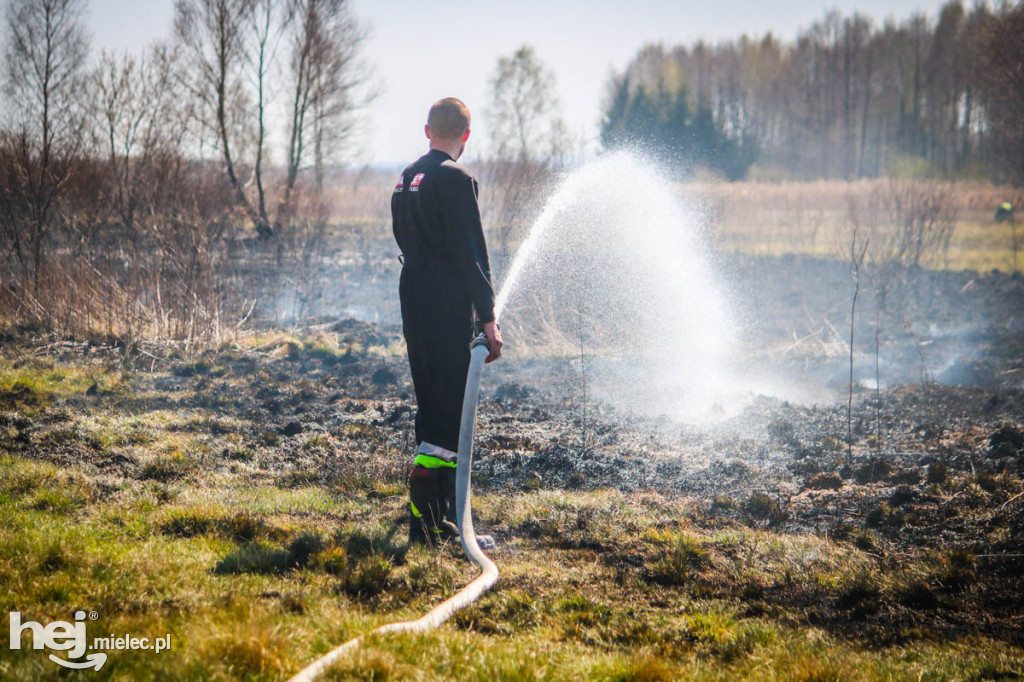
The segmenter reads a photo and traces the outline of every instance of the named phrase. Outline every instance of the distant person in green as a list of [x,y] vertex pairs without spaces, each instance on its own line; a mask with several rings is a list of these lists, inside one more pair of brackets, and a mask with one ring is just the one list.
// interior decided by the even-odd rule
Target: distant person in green
[[486,335],[490,348],[487,363],[500,357],[503,338],[495,320],[493,287],[478,203],[478,184],[471,174],[456,163],[464,150],[470,133],[470,112],[464,103],[452,97],[434,103],[428,114],[425,131],[430,151],[404,169],[393,191],[391,204],[394,236],[402,252],[402,267],[399,289],[404,332],[418,407],[415,423],[417,451],[410,477],[410,542],[429,542],[456,537],[455,474],[462,406],[470,357],[469,343],[480,330]]

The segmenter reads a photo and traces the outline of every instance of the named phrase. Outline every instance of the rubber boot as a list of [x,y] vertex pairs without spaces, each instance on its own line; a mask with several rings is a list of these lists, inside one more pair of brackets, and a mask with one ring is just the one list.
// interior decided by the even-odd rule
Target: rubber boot
[[[410,497],[410,517],[409,540],[410,544],[419,543],[433,546],[458,537],[457,526],[447,521],[449,507],[454,514],[454,501],[449,499],[448,490],[448,480],[454,481],[454,468],[428,468],[417,465],[411,470],[409,479]],[[452,472],[450,478],[446,472]]]
[[[456,468],[443,467],[431,469],[416,465],[410,474],[410,519],[409,542],[435,546],[441,542],[451,541],[460,538],[457,522],[456,491]],[[495,549],[496,543],[491,535],[476,535],[477,541],[482,550]]]

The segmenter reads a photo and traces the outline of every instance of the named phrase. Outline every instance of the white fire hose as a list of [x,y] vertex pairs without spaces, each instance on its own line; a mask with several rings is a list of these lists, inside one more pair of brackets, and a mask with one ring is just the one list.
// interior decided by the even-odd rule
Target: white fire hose
[[[370,633],[405,632],[424,631],[437,628],[458,611],[471,604],[497,581],[498,575],[497,567],[482,551],[475,536],[472,519],[470,480],[472,460],[472,448],[480,381],[484,362],[490,351],[485,337],[481,334],[472,342],[470,363],[465,390],[457,458],[456,483],[456,502],[457,520],[462,546],[467,557],[481,568],[481,574],[461,590],[417,620],[392,623],[377,628]],[[290,682],[308,682],[314,680],[336,662],[359,645],[364,636],[359,636],[344,643],[322,656],[291,678]]]

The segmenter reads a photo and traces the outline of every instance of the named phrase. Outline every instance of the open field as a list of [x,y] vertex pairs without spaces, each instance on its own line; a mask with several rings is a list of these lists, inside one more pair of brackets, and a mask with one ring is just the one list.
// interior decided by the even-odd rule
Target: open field
[[[285,682],[312,667],[323,680],[527,682],[974,682],[1024,678],[1024,0],[877,5],[884,17],[848,7],[687,8],[680,3],[598,3],[583,14],[550,2],[472,3],[472,12],[366,0],[0,0],[0,619],[0,681]],[[493,566],[430,503],[446,495],[455,466],[459,525],[479,532]],[[469,388],[452,371],[467,345],[474,347]],[[432,447],[460,448],[455,464]]]
[[[868,205],[873,198],[886,199],[894,190],[892,181],[883,179],[849,183],[833,181],[771,184],[760,183],[696,184],[683,187],[683,195],[694,197],[701,208],[713,221],[716,239],[723,248],[753,254],[799,253],[834,258],[842,229],[851,222],[851,203],[854,207]],[[947,253],[933,255],[921,264],[931,268],[1010,271],[1024,269],[1024,256],[1020,253],[1024,240],[1024,229],[1011,223],[997,223],[994,219],[995,208],[1005,201],[1017,207],[1024,206],[1024,193],[1019,189],[982,183],[959,182],[949,185],[937,183],[954,218],[954,228]],[[870,217],[881,235],[891,228],[881,225],[887,217],[883,207]],[[1017,246],[1016,262],[1014,256],[1014,242]]]
[[[692,183],[678,185],[678,194],[706,223],[717,246],[726,251],[758,255],[804,254],[827,258],[836,256],[840,235],[851,219],[851,206],[866,208],[873,198],[884,201],[894,190],[892,180],[880,179],[855,182],[829,181],[779,183],[746,182],[724,183]],[[944,206],[950,209],[954,225],[947,252],[929,255],[921,265],[934,269],[1024,271],[1024,227],[1019,225],[1024,207],[1024,191],[1018,188],[973,182],[936,183]],[[368,239],[389,235],[389,194],[392,176],[365,171],[341,174],[330,198],[335,211],[361,228],[356,238],[357,250],[366,250]],[[500,185],[488,185],[485,178],[480,190],[485,227],[493,223],[502,199]],[[995,208],[1005,201],[1017,207],[1017,224],[994,221]],[[861,215],[862,220],[873,217],[879,240],[891,229],[883,224],[889,217],[881,206],[871,216]],[[492,246],[498,243],[496,234],[489,235]],[[1017,246],[1017,259],[1014,265],[1014,242]],[[373,236],[360,234],[367,227]],[[532,211],[523,211],[522,217],[528,218]]]

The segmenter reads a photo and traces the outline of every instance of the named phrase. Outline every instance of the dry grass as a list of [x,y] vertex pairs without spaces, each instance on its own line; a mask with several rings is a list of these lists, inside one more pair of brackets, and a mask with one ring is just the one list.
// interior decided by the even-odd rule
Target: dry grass
[[[716,239],[723,248],[747,253],[777,255],[788,253],[800,253],[834,258],[836,238],[850,219],[850,204],[868,204],[873,196],[889,192],[891,181],[883,179],[850,183],[837,181],[773,184],[761,183],[693,184],[681,188],[684,195],[692,197],[713,226]],[[1013,226],[1007,223],[996,223],[994,218],[995,207],[1008,200],[1016,206],[1024,206],[1024,191],[1017,188],[980,183],[958,182],[949,186],[949,204],[957,216],[948,251],[945,255],[935,254],[921,264],[934,268],[1012,271],[1014,266],[1013,249]],[[871,226],[883,236],[890,228],[883,223]],[[1024,257],[1018,254],[1017,269],[1024,267]]]
[[[865,203],[874,195],[888,192],[892,181],[879,179],[853,182],[817,181],[794,183],[739,182],[735,183],[690,183],[679,187],[681,199],[704,217],[720,247],[745,253],[768,254],[800,253],[834,258],[836,237],[849,219],[851,203]],[[965,180],[950,184],[949,202],[957,217],[947,254],[928,259],[923,265],[934,268],[1013,271],[1013,225],[993,221],[996,207],[1007,200],[1024,211],[1024,189]],[[349,223],[336,236],[351,238],[365,253],[367,240],[389,238],[391,175],[361,171],[343,175],[331,194],[331,207]],[[484,185],[480,190],[485,208],[502,202],[503,188]],[[497,235],[497,212],[485,210],[484,221],[493,245],[509,235]],[[525,216],[534,215],[536,207],[525,207],[518,213]],[[1024,228],[1016,227],[1018,243],[1024,239]],[[1024,255],[1018,254],[1017,269],[1024,268]],[[546,193],[538,191],[531,196],[542,197]],[[524,236],[522,228],[512,234]],[[884,233],[886,225],[876,225]]]

